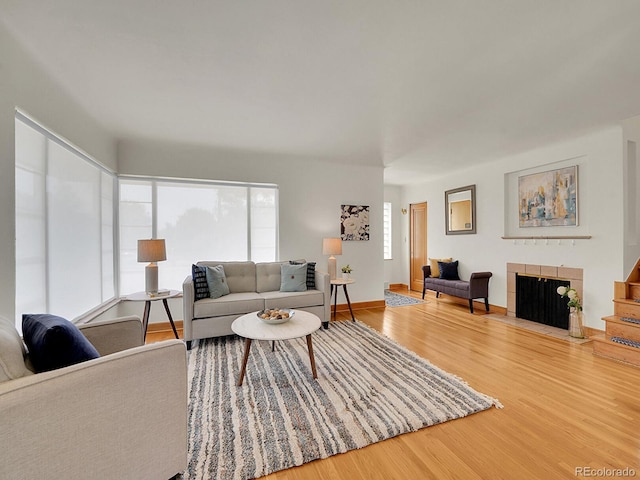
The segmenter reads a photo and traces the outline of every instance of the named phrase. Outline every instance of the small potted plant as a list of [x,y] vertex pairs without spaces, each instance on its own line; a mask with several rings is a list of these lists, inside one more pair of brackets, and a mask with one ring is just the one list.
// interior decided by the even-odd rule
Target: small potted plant
[[352,271],[352,269],[349,264],[347,264],[341,268],[342,272],[342,276],[344,280],[348,280]]

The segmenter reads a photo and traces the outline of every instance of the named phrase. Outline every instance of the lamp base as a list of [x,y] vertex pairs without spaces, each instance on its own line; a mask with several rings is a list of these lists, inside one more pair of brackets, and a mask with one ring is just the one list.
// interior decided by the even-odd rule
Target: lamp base
[[156,263],[152,262],[145,267],[145,290],[147,294],[156,294],[158,291],[158,268]]
[[336,279],[336,273],[337,269],[336,262],[337,264],[336,259],[334,256],[330,256],[328,260],[328,272],[330,277],[330,281]]

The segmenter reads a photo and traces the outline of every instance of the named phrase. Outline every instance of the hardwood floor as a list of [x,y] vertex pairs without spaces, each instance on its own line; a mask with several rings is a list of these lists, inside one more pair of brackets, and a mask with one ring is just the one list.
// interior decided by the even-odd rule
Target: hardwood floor
[[[356,318],[407,347],[437,366],[464,379],[476,390],[499,399],[504,406],[393,438],[376,444],[266,476],[267,480],[318,479],[504,479],[535,479],[578,478],[599,473],[598,478],[614,478],[616,469],[632,469],[640,477],[640,368],[593,356],[591,343],[576,345],[489,319],[480,312],[471,315],[466,307],[443,298],[437,300],[430,291],[427,296],[428,303],[414,306],[356,310]],[[338,319],[347,320],[347,315],[338,313]]]

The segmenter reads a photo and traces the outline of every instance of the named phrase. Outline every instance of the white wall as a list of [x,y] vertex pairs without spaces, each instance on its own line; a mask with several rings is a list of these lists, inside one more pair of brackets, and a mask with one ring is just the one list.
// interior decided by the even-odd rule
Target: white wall
[[403,252],[406,247],[407,237],[405,225],[407,214],[402,213],[402,208],[408,208],[402,202],[402,188],[399,186],[388,185],[384,187],[384,201],[392,203],[392,260],[384,260],[384,282],[386,285],[396,283],[405,283],[402,276],[404,271],[403,264],[405,257]]
[[640,115],[622,122],[623,133],[624,177],[624,220],[625,224],[624,235],[624,254],[627,275],[640,257],[640,193],[637,189],[640,185]]
[[59,85],[30,60],[29,56],[7,33],[4,27],[0,26],[0,226],[0,309],[0,315],[14,319],[15,311],[15,129],[14,118],[16,106],[18,107],[101,162],[109,168],[116,170],[116,144],[114,138],[68,96]]
[[[370,241],[343,242],[343,254],[337,257],[338,268],[347,263],[351,265],[356,283],[348,287],[351,302],[380,300],[384,299],[383,286],[384,271],[383,254],[383,167],[350,166],[305,159],[288,158],[257,152],[242,152],[202,147],[143,141],[121,141],[118,149],[119,173],[124,174],[268,183],[279,184],[280,259],[304,258],[317,261],[319,270],[327,270],[327,257],[322,255],[322,238],[339,236],[340,204],[370,205]],[[153,316],[152,321],[166,321],[163,310],[158,308],[159,314]],[[182,313],[173,311],[174,318],[182,318]],[[341,295],[338,303],[345,303]],[[207,259],[193,258],[194,262]]]
[[[570,266],[584,269],[584,307],[586,324],[592,327],[604,329],[601,317],[612,314],[613,282],[625,279],[629,268],[623,257],[623,136],[621,127],[612,127],[585,136],[550,145],[468,169],[424,184],[405,187],[403,193],[404,203],[428,202],[428,257],[453,257],[460,261],[461,278],[468,278],[473,271],[488,270],[494,272],[490,284],[490,304],[506,307],[506,262]],[[517,209],[506,213],[504,206],[509,192],[505,192],[508,178],[516,172],[564,161],[572,158],[580,164],[579,183],[579,229],[568,229],[564,235],[576,234],[593,236],[588,240],[538,242],[503,240],[506,230],[505,215],[517,215]],[[448,236],[444,232],[444,191],[469,184],[477,184],[477,234]],[[559,235],[542,228],[535,232],[528,228],[526,235]],[[408,254],[405,249],[403,278],[408,282]]]

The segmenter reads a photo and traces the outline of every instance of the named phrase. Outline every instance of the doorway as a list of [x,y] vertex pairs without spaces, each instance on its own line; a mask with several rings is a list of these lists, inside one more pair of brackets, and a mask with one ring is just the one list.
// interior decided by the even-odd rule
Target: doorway
[[413,291],[421,292],[423,288],[423,277],[422,266],[427,265],[427,202],[410,204],[410,281],[409,288]]

